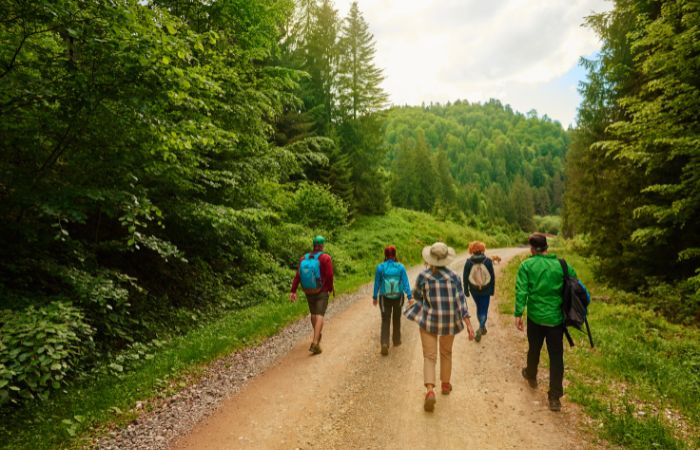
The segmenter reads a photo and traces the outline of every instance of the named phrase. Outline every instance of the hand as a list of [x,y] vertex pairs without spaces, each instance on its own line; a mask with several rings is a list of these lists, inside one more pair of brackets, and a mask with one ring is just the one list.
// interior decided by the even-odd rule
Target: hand
[[519,331],[523,331],[524,329],[523,321],[522,317],[515,317],[515,325],[516,327]]
[[293,303],[295,303],[297,299],[297,294],[295,293],[291,293],[290,296],[290,301]]
[[475,336],[474,330],[472,326],[471,322],[469,318],[466,319],[466,324],[468,332],[468,339],[471,340],[469,341],[474,340]]
[[378,303],[378,300],[377,299],[373,299],[373,306],[375,306],[376,307]]

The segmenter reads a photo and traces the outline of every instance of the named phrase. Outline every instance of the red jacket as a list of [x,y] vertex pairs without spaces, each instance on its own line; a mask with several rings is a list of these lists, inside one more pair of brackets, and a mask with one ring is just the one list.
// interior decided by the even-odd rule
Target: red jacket
[[[320,268],[321,280],[322,284],[321,289],[322,292],[334,292],[333,279],[333,270],[331,257],[326,253],[324,253],[318,257]],[[300,281],[299,266],[298,264],[295,277],[292,284],[291,292],[296,293]],[[305,258],[305,255],[301,255],[300,262]],[[317,251],[312,252],[316,253]]]

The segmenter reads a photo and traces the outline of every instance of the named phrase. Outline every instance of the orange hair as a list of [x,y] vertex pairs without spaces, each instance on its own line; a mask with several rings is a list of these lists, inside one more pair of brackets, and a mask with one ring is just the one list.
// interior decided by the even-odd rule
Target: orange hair
[[473,254],[480,253],[484,253],[486,249],[486,247],[484,243],[480,241],[474,241],[469,244],[468,249],[469,253]]

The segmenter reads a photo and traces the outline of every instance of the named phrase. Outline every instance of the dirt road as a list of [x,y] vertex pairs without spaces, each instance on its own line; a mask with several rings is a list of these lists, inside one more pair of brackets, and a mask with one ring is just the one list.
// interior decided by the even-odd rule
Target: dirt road
[[[453,392],[448,396],[439,395],[434,413],[423,412],[422,356],[417,324],[404,319],[402,325],[403,346],[391,348],[388,357],[379,354],[380,313],[372,304],[370,287],[365,285],[366,296],[327,322],[323,335],[323,354],[310,357],[308,340],[300,341],[279,363],[256,378],[237,394],[222,402],[218,410],[194,428],[190,434],[175,441],[174,449],[331,449],[335,448],[456,449],[472,448],[487,449],[567,449],[588,448],[575,431],[576,409],[564,400],[561,413],[549,412],[546,402],[547,370],[540,371],[540,388],[532,391],[520,376],[526,347],[525,336],[515,330],[510,317],[498,316],[497,302],[512,300],[492,298],[489,321],[489,332],[479,344],[468,341],[466,331],[457,336],[453,351]],[[504,260],[498,269],[523,249],[501,249],[487,252]],[[450,268],[461,273],[466,255],[462,255]],[[409,271],[410,279],[414,280],[420,266]],[[469,300],[470,312],[475,313],[475,305]]]

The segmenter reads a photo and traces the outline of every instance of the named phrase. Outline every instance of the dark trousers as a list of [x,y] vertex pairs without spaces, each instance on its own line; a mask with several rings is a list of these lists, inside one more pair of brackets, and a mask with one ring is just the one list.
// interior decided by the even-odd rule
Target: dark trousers
[[473,296],[476,306],[477,312],[477,316],[479,323],[479,327],[486,330],[486,323],[488,315],[488,311],[490,302],[490,295],[482,295],[474,294]]
[[562,325],[553,327],[540,325],[535,323],[528,319],[527,322],[527,334],[529,346],[527,357],[527,365],[526,372],[529,378],[536,379],[541,350],[544,342],[546,341],[550,364],[549,397],[560,398],[563,394],[563,376],[564,372],[563,349],[563,341],[564,329]]
[[399,299],[386,299],[380,296],[379,303],[382,321],[381,326],[381,337],[380,339],[381,345],[389,346],[389,336],[390,326],[393,321],[393,327],[392,340],[395,346],[401,342],[401,309],[403,302],[403,296]]

